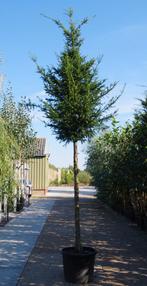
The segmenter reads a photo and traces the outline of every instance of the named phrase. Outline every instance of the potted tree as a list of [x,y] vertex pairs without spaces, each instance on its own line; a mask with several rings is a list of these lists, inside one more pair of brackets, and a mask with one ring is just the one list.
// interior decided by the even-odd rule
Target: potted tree
[[78,177],[78,142],[83,142],[88,138],[92,137],[98,129],[102,126],[103,122],[111,117],[111,114],[103,114],[114,104],[118,97],[111,97],[105,104],[104,101],[105,96],[109,94],[115,86],[116,82],[107,87],[105,80],[101,80],[98,78],[97,63],[95,59],[88,59],[81,54],[81,47],[83,40],[81,37],[81,27],[88,22],[87,18],[83,19],[79,24],[75,24],[73,20],[73,12],[70,8],[67,13],[69,26],[66,28],[60,20],[50,19],[62,30],[65,40],[65,46],[58,59],[57,67],[47,67],[46,69],[38,65],[36,58],[32,58],[37,67],[37,70],[43,80],[46,97],[42,99],[38,107],[43,111],[47,120],[46,125],[52,128],[57,139],[66,143],[73,142],[73,151],[74,157],[73,161],[74,169],[74,195],[75,217],[75,241],[74,246],[63,249],[63,259],[65,279],[67,282],[78,283],[84,283],[90,281],[93,275],[94,259],[97,251],[90,247],[84,247],[81,245],[80,226],[80,210]]

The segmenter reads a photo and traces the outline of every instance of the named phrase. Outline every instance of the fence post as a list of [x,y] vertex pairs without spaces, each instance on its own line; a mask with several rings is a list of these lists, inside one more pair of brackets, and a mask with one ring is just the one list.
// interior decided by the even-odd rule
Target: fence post
[[0,222],[1,224],[3,219],[2,210],[2,191],[0,189]]
[[4,216],[6,221],[8,221],[8,198],[7,194],[4,194]]
[[17,188],[15,188],[14,192],[14,196],[13,205],[14,213],[18,212],[17,211]]

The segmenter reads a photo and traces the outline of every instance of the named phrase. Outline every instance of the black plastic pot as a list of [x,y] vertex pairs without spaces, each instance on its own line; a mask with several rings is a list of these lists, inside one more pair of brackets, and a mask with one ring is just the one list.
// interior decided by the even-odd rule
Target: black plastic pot
[[75,251],[75,248],[73,247],[67,247],[69,248],[64,248],[62,251],[63,257],[64,277],[66,282],[75,283],[75,284],[78,283],[84,284],[92,281],[93,280],[93,276],[95,259],[96,252],[95,249],[94,249],[90,247],[83,247],[80,253]]

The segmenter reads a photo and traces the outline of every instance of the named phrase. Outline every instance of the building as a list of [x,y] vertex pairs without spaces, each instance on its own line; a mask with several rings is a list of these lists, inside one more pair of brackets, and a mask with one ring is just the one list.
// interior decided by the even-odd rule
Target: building
[[49,161],[48,163],[49,154],[47,151],[47,142],[46,138],[36,138],[36,149],[33,157],[27,160],[27,162],[29,166],[29,179],[31,180],[32,184],[32,195],[35,196],[45,196],[48,191],[49,181],[48,175],[49,171]]

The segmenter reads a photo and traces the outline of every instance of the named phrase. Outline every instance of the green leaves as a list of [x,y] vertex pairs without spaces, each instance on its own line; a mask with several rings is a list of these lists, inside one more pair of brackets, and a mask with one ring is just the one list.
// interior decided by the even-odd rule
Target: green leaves
[[36,59],[32,60],[35,62],[38,71],[44,84],[44,88],[47,95],[45,99],[40,102],[40,108],[45,114],[47,121],[47,125],[51,127],[54,133],[58,139],[67,143],[70,142],[84,141],[88,138],[92,137],[95,133],[102,125],[103,123],[111,117],[111,114],[104,115],[113,105],[117,98],[111,98],[105,103],[105,98],[111,91],[115,87],[116,83],[109,86],[109,87],[105,85],[105,80],[99,80],[98,76],[96,60],[94,59],[87,60],[81,53],[80,49],[83,42],[81,35],[81,27],[89,21],[85,17],[79,24],[75,24],[73,20],[73,12],[71,8],[67,13],[68,19],[68,27],[65,27],[59,20],[51,19],[63,32],[65,44],[64,50],[63,51],[58,58],[58,62],[57,67],[51,67],[43,68],[38,65]]
[[13,164],[14,154],[16,154],[18,150],[17,147],[17,145],[15,141],[8,133],[5,127],[5,123],[0,117],[0,190],[5,190],[5,192],[9,191],[10,186],[10,182],[14,181],[13,176]]
[[35,141],[35,134],[31,127],[31,118],[27,109],[23,101],[16,103],[13,97],[11,87],[3,94],[1,94],[0,117],[0,182],[1,200],[4,193],[8,193],[8,198],[12,203],[12,198],[14,194],[14,185],[16,188],[16,165],[15,167],[16,160],[19,160],[19,164],[23,164],[25,160],[32,154],[34,153]]
[[107,203],[112,205],[119,211],[127,213],[129,209],[133,216],[139,215],[143,221],[147,215],[146,202],[145,198],[147,191],[147,96],[145,99],[141,101],[141,107],[139,111],[136,111],[134,120],[132,124],[126,123],[125,127],[120,127],[115,118],[113,118],[112,125],[112,129],[105,132],[99,137],[92,141],[88,148],[87,154],[88,152],[87,168],[93,177],[94,182],[99,191],[98,193]]
[[14,99],[12,94],[12,90],[8,89],[1,99],[0,116],[4,121],[5,125],[5,129],[6,129],[10,137],[16,142],[19,149],[19,152],[16,153],[14,157],[17,159],[21,159],[23,160],[27,158],[31,155],[33,151],[34,145],[35,134],[31,126],[31,118],[29,113],[23,101],[17,104]]

